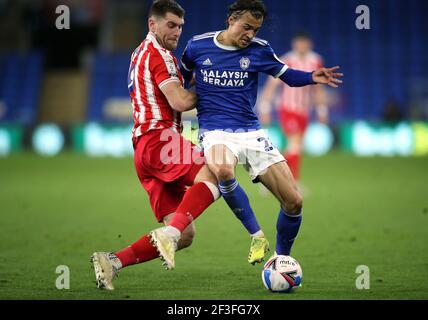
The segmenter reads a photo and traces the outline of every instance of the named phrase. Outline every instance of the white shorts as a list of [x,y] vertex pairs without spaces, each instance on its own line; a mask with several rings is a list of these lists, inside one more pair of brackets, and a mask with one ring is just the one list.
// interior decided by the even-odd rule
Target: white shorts
[[267,168],[274,164],[285,160],[284,156],[272,144],[268,137],[266,130],[261,129],[256,131],[244,132],[239,133],[216,130],[203,133],[200,138],[201,140],[201,145],[205,153],[212,147],[215,145],[225,145],[235,156],[240,164],[243,164],[253,180],[254,180],[260,175],[264,174]]

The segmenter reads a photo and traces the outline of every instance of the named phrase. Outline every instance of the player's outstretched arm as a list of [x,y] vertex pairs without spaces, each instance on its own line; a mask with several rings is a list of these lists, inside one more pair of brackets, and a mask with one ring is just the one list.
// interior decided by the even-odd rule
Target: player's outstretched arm
[[167,99],[171,107],[175,110],[181,112],[187,111],[192,109],[196,107],[197,98],[196,94],[185,89],[181,85],[179,81],[174,81],[166,84],[160,88],[163,93]]
[[312,74],[312,78],[314,82],[321,84],[325,84],[331,86],[329,87],[337,88],[339,84],[340,84],[344,81],[337,79],[343,77],[344,75],[343,73],[339,73],[335,72],[341,67],[337,66],[334,66],[336,67],[328,68],[322,68],[315,70]]

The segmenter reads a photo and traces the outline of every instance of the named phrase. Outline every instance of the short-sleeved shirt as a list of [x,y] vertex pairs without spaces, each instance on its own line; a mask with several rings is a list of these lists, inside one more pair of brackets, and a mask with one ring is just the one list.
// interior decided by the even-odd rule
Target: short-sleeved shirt
[[174,81],[178,82],[183,86],[183,78],[178,66],[177,60],[170,51],[165,49],[157,42],[156,37],[153,33],[149,32],[145,40],[135,50],[132,55],[128,76],[128,86],[133,108],[134,127],[132,132],[133,140],[145,133],[154,129],[159,129],[170,128],[179,132],[181,125],[181,113],[172,109],[161,90],[162,86]]

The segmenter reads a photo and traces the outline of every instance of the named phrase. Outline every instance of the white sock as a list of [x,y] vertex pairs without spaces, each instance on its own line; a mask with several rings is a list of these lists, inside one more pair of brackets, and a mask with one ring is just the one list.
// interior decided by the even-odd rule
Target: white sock
[[251,237],[264,237],[264,234],[262,230],[260,228],[260,230],[253,234],[251,234]]
[[181,234],[180,230],[172,226],[166,226],[165,228],[165,232],[169,235],[177,239],[179,239],[181,235]]
[[110,255],[109,253],[109,259],[113,266],[118,270],[122,268],[122,264],[120,260],[115,254],[111,253]]

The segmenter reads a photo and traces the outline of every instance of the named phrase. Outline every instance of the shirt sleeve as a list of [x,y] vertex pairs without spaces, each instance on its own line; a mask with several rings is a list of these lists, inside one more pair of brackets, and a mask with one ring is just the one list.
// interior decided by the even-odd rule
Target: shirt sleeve
[[269,44],[265,45],[267,46],[262,47],[261,54],[260,62],[261,64],[261,71],[274,77],[277,78],[284,74],[288,67],[285,63],[278,58]]
[[313,80],[312,76],[313,72],[307,72],[299,70],[295,70],[290,68],[288,68],[285,73],[284,73],[279,77],[280,79],[291,87],[300,87],[308,85],[316,84]]
[[185,48],[181,57],[181,65],[186,71],[191,72],[195,67],[195,63],[193,59],[192,52],[192,48],[193,44],[192,40],[189,40]]
[[177,66],[173,58],[169,53],[159,52],[153,56],[150,62],[151,66],[150,70],[153,76],[156,83],[160,89],[165,85],[173,81],[177,81],[180,82],[179,73]]
[[192,79],[193,75],[193,70],[195,67],[195,63],[192,56],[192,40],[189,40],[189,41],[186,46],[181,57],[180,69],[182,74],[185,81],[188,82]]

